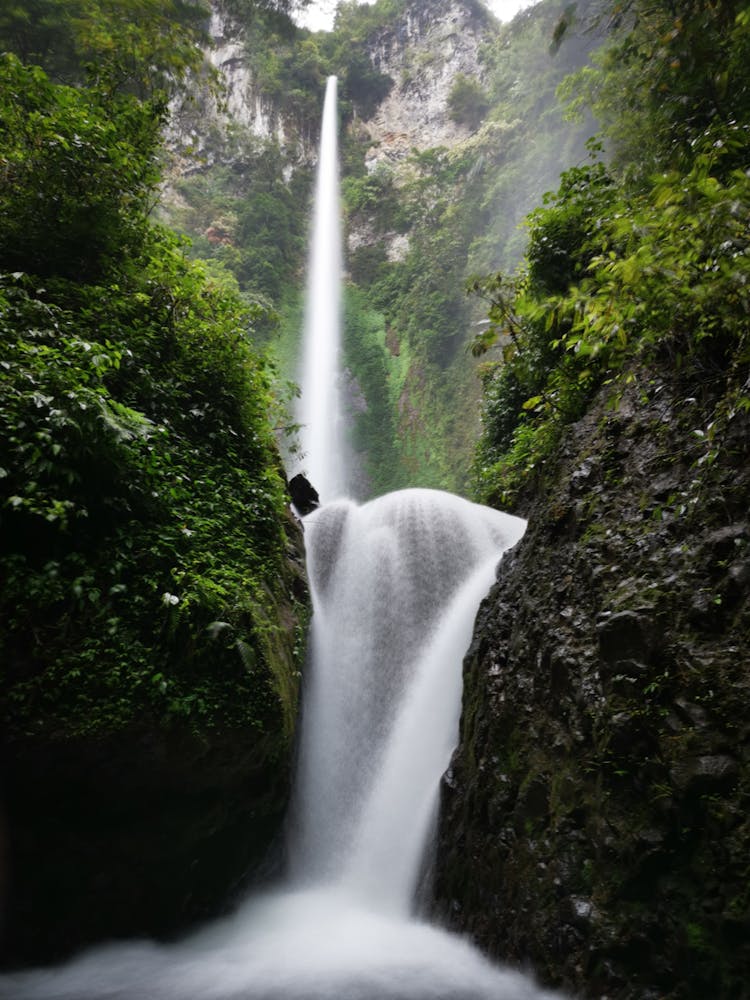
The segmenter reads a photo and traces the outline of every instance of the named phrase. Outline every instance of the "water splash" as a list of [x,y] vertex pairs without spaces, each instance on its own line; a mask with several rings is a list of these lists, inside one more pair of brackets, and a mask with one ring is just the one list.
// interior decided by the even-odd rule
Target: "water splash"
[[[390,494],[359,507],[348,500],[328,505],[305,519],[305,536],[313,594],[312,663],[305,692],[293,838],[290,847],[294,877],[311,881],[351,879],[374,887],[403,913],[408,911],[437,786],[456,741],[461,690],[461,661],[469,642],[476,606],[489,588],[499,554],[523,534],[524,521],[442,492],[416,488]],[[414,810],[422,802],[420,818]]]
[[300,440],[303,456],[304,471],[317,490],[324,503],[344,494],[346,490],[340,385],[342,251],[338,155],[337,78],[331,75],[327,82],[324,105],[309,256],[300,398],[297,415],[301,427]]
[[333,892],[312,891],[303,893],[280,893],[253,903],[232,920],[216,923],[209,930],[169,949],[143,943],[103,947],[65,968],[3,977],[0,987],[3,1000],[553,1000],[554,995],[537,989],[527,977],[491,966],[465,941],[422,923],[394,921]]
[[521,520],[434,490],[407,490],[358,506],[348,500],[326,506],[308,517],[305,524],[314,601],[314,623],[291,845],[295,863],[286,885],[273,894],[250,899],[237,913],[170,947],[143,942],[98,948],[61,968],[0,976],[0,996],[6,1000],[389,1000],[552,1000],[526,977],[494,966],[465,941],[412,917],[414,892],[435,815],[439,782],[456,739],[461,689],[461,666],[478,603],[492,582],[498,556],[521,537],[525,524]]

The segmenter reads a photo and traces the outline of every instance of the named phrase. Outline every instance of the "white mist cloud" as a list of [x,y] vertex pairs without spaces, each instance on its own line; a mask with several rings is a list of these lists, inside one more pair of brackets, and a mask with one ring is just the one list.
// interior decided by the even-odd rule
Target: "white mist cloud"
[[[337,5],[337,0],[315,0],[305,10],[295,16],[296,23],[313,31],[322,30],[331,30]],[[532,5],[536,0],[483,0],[486,6],[502,21],[509,21],[520,10]],[[369,0],[357,0],[361,3],[367,3]]]

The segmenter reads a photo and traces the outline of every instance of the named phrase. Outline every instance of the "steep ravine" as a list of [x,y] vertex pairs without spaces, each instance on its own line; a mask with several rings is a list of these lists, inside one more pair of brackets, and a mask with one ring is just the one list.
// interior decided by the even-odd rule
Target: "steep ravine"
[[321,98],[327,74],[339,76],[347,286],[344,346],[351,443],[361,471],[350,490],[361,497],[415,484],[465,491],[479,422],[479,387],[475,361],[465,349],[484,317],[483,304],[464,293],[469,275],[516,266],[526,238],[517,224],[556,182],[559,170],[583,157],[584,127],[565,121],[553,95],[565,73],[582,65],[598,39],[585,27],[589,2],[578,4],[578,17],[558,52],[550,52],[550,41],[566,8],[562,0],[545,0],[508,25],[500,25],[478,0],[421,0],[343,7],[333,33],[281,32],[261,18],[242,23],[227,0],[212,0],[211,49],[206,51],[226,90],[223,104],[204,91],[174,104],[168,139],[173,158],[163,208],[169,223],[192,237],[195,253],[231,271],[245,293],[273,306],[282,317],[279,331],[270,324],[256,331],[258,342],[270,347],[283,377],[299,381],[300,294],[303,287],[307,216]]
[[667,371],[640,371],[614,412],[605,393],[567,436],[555,459],[539,472],[521,504],[530,524],[525,538],[502,563],[498,582],[482,607],[467,658],[460,745],[444,781],[437,882],[441,913],[454,928],[469,932],[494,956],[531,967],[547,982],[565,986],[579,996],[625,1000],[737,1000],[748,996],[750,803],[747,647],[750,629],[749,421],[737,414],[709,448],[700,434],[713,401]]

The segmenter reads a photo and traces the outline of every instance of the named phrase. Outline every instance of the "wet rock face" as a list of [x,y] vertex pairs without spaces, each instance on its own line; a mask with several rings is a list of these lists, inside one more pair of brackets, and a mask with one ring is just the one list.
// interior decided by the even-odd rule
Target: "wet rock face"
[[371,39],[368,46],[370,58],[375,67],[394,81],[393,87],[364,126],[372,143],[366,157],[368,170],[372,171],[380,164],[397,166],[412,158],[414,151],[443,146],[450,148],[468,137],[468,128],[453,121],[449,113],[449,96],[458,73],[481,79],[482,67],[479,53],[490,32],[488,19],[481,6],[460,0],[413,0],[406,7],[401,18]]
[[746,997],[750,950],[747,861],[750,856],[750,727],[747,658],[750,622],[748,421],[735,421],[708,470],[681,414],[679,388],[653,374],[638,385],[648,403],[625,397],[619,415],[597,407],[571,430],[557,460],[527,499],[528,532],[520,545],[503,561],[498,583],[481,609],[466,665],[461,741],[443,790],[437,882],[440,913],[502,960],[528,964],[545,980],[588,998],[699,1000]]
[[193,718],[135,717],[129,726],[103,735],[75,735],[57,730],[4,732],[0,745],[0,966],[12,967],[59,961],[79,949],[119,937],[174,937],[194,923],[226,910],[249,879],[265,878],[279,863],[279,837],[290,788],[299,661],[295,645],[309,605],[301,528],[290,516],[285,521],[286,553],[273,606],[278,620],[267,621],[268,646],[253,651],[273,680],[264,714],[251,725],[200,726]]
[[112,738],[23,744],[17,741],[5,750],[3,800],[8,826],[8,882],[1,964],[15,966],[58,960],[89,944],[119,937],[169,935],[226,907],[245,875],[265,859],[273,837],[277,834],[287,799],[289,771],[283,759],[280,740],[276,759],[268,759],[267,749],[242,732],[216,733],[212,743],[191,734],[186,726],[177,725],[169,732],[146,724]]

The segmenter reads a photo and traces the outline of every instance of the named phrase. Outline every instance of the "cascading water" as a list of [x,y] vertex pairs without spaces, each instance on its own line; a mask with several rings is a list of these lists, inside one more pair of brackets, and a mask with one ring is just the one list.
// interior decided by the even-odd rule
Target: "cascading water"
[[342,252],[341,247],[337,124],[337,77],[331,76],[327,81],[322,124],[310,247],[303,344],[303,362],[301,374],[301,392],[297,414],[301,426],[300,440],[305,471],[324,502],[344,494],[346,486],[343,463],[344,447],[340,401],[341,297]]
[[306,688],[297,795],[290,853],[295,878],[334,881],[352,889],[369,887],[396,912],[409,913],[438,783],[456,741],[461,689],[460,663],[469,642],[477,604],[490,585],[499,553],[519,539],[525,522],[447,494],[428,490],[404,490],[358,507],[348,500],[330,504],[305,519],[305,536],[314,610],[311,641],[313,668]]
[[435,490],[404,490],[359,506],[346,500],[324,506],[304,519],[314,611],[296,794],[290,826],[291,870],[284,885],[275,893],[249,899],[236,914],[175,945],[119,944],[97,949],[61,968],[0,977],[0,997],[11,1000],[542,1000],[549,997],[521,975],[494,967],[465,941],[413,917],[415,895],[436,812],[439,783],[457,738],[463,654],[469,642],[476,608],[492,582],[498,557],[524,534],[524,521]]
[[[100,947],[62,967],[0,976],[2,1000],[550,1000],[528,978],[493,966],[465,941],[414,917],[415,896],[434,824],[440,779],[456,741],[461,697],[461,668],[478,604],[492,583],[500,554],[523,536],[524,521],[435,490],[404,490],[358,506],[347,499],[327,504],[304,519],[314,611],[295,796],[289,826],[290,871],[284,884],[274,893],[251,898],[232,916],[170,947],[143,942]],[[333,466],[320,465],[327,491],[335,492]]]

